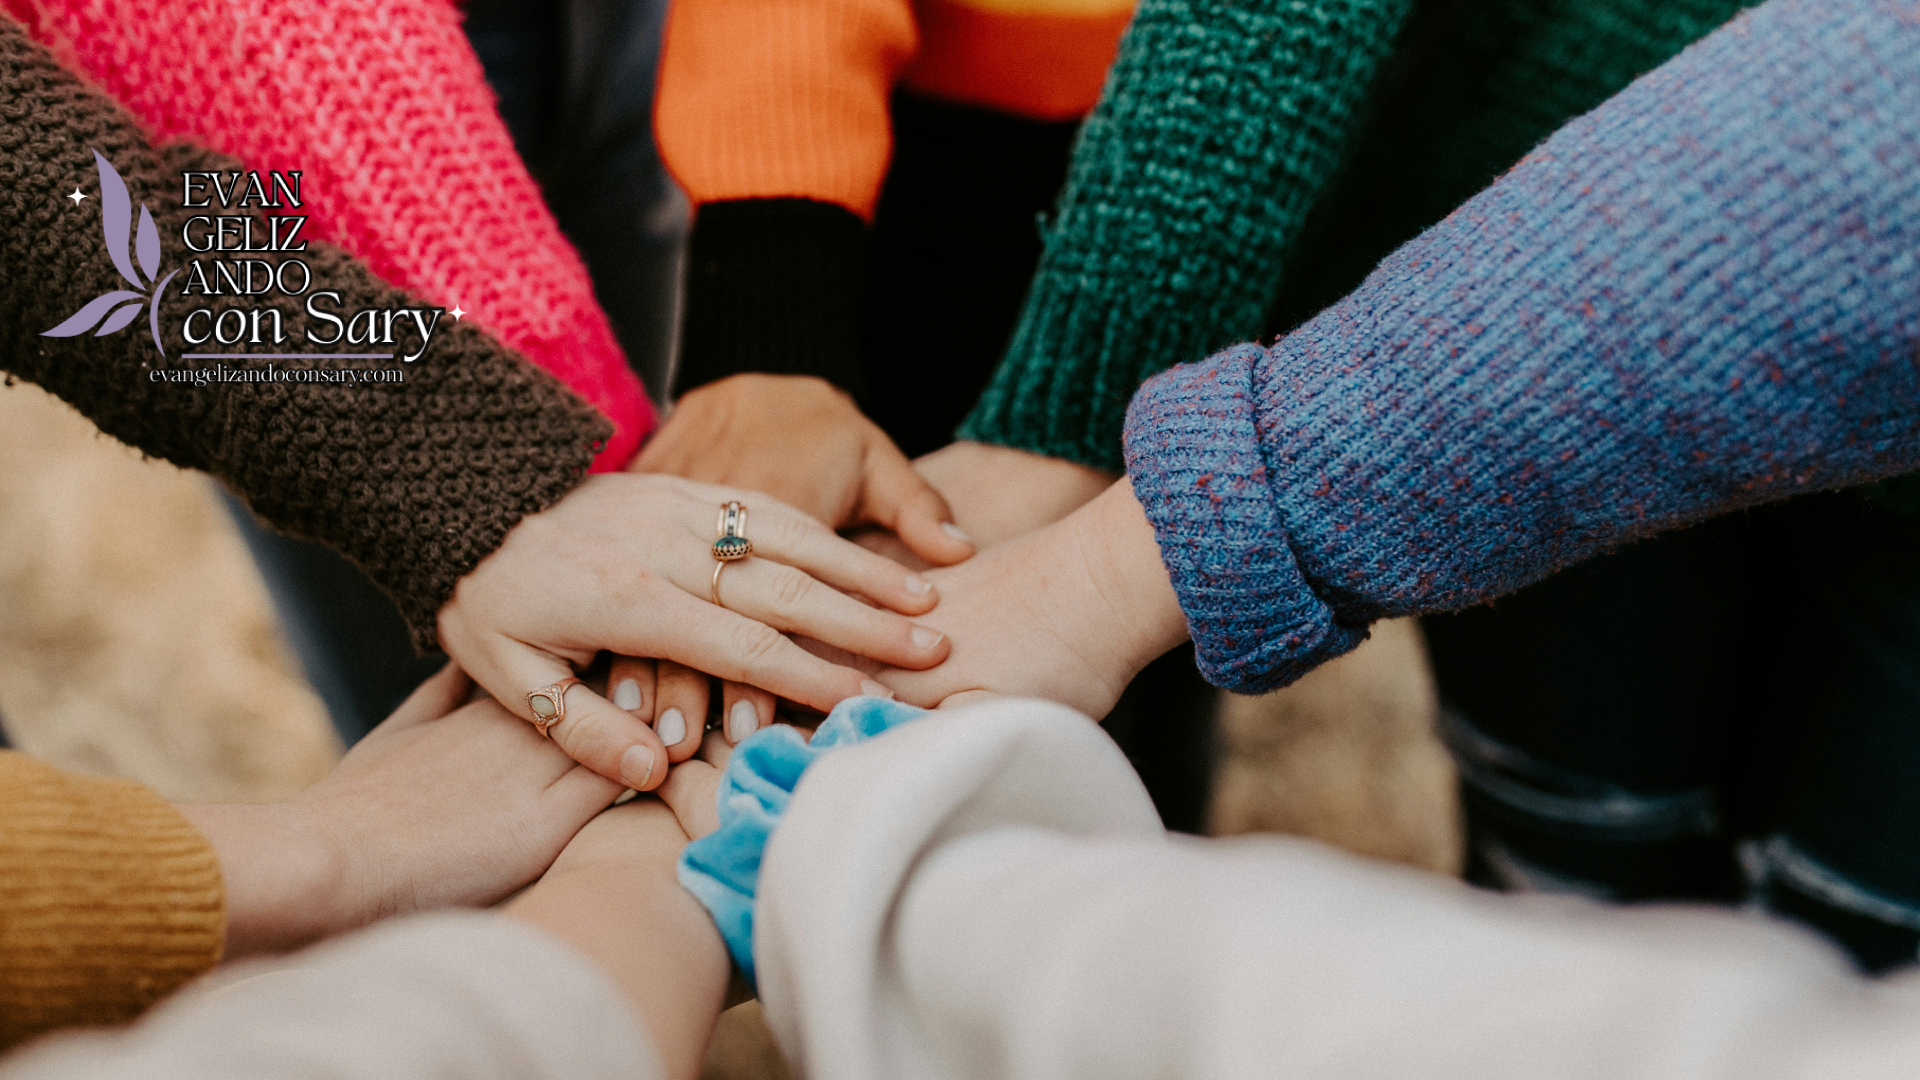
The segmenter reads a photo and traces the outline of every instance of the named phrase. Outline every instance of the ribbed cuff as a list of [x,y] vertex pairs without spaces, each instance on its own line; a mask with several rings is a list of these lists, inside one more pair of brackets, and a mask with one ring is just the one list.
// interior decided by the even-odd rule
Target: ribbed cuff
[[223,885],[217,858],[209,842],[173,807],[154,792],[131,781],[77,776],[13,752],[0,753],[0,1050],[56,1028],[125,1022],[183,983],[210,969],[221,956],[225,926]]
[[1329,604],[1314,592],[1297,565],[1275,500],[1256,425],[1252,382],[1256,365],[1266,352],[1257,346],[1241,344],[1201,364],[1178,367],[1147,382],[1133,400],[1126,423],[1126,459],[1134,490],[1150,521],[1194,640],[1199,668],[1210,682],[1237,693],[1260,693],[1291,683],[1320,663],[1353,649],[1368,635],[1366,625],[1342,624]]
[[728,200],[702,205],[696,213],[690,241],[686,306],[674,395],[732,375],[750,372],[819,376],[861,399],[866,395],[861,355],[861,302],[866,283],[867,227],[853,211],[835,204],[800,198]]

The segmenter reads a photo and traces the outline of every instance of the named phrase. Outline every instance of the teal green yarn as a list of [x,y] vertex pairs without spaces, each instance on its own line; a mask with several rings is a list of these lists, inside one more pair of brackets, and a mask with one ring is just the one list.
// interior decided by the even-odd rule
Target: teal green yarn
[[[1227,341],[1258,334],[1272,287],[1264,271],[1294,234],[1347,148],[1365,93],[1410,6],[1410,0],[1328,0],[1269,3],[1142,0],[1100,103],[1080,136],[1065,191],[1010,351],[961,433],[962,437],[1005,443],[1117,472],[1122,468],[1119,434],[1127,403],[1143,379],[1173,363],[1200,359]],[[1246,258],[1222,259],[1222,248],[1245,249]]]

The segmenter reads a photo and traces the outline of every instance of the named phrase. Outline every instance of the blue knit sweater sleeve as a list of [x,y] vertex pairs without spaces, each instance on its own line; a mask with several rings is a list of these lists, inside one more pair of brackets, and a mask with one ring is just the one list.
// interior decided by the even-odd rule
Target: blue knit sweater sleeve
[[1707,38],[1555,135],[1487,190],[1386,260],[1357,291],[1269,349],[1244,345],[1157,377],[1134,399],[1127,425],[1128,469],[1160,543],[1207,673],[1217,684],[1247,692],[1281,685],[1357,644],[1375,618],[1458,608],[1513,590],[1612,546],[1742,506],[1901,472],[1920,464],[1920,5],[1911,0],[1772,0]]

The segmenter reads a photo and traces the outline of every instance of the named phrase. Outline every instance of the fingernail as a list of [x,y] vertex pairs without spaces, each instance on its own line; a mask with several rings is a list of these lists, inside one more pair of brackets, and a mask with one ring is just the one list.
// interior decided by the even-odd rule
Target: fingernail
[[905,584],[906,590],[915,597],[925,596],[935,587],[931,581],[917,574],[910,574],[907,578]]
[[758,727],[759,719],[757,711],[751,702],[742,700],[736,703],[731,710],[728,721],[728,737],[736,745],[752,735]]
[[861,684],[862,694],[890,699],[895,697],[894,692],[886,686],[872,680],[863,680]]
[[647,746],[635,745],[625,751],[620,761],[619,771],[622,781],[635,790],[643,790],[651,778],[655,762],[655,755]]
[[685,719],[679,708],[670,708],[657,719],[656,726],[656,734],[667,747],[676,746],[685,739],[687,731]]
[[950,522],[948,523],[942,523],[942,528],[950,537],[970,545],[974,543],[971,537],[957,526]]
[[628,711],[636,711],[640,709],[643,703],[640,689],[636,680],[631,678],[621,680],[616,686],[612,702],[619,708]]
[[929,650],[936,646],[945,635],[926,627],[916,625],[911,632],[911,639],[915,647],[923,651]]

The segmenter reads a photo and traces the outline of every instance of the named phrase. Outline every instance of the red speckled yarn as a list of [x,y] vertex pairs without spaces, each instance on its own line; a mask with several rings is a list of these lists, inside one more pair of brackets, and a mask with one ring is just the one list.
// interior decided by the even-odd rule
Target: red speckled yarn
[[307,236],[338,242],[385,279],[435,304],[466,309],[470,317],[585,398],[613,421],[617,431],[595,463],[596,472],[620,468],[655,424],[654,412],[594,296],[585,266],[563,235],[514,148],[478,62],[461,31],[459,10],[445,0],[333,0],[315,5],[256,0],[0,0],[68,67],[84,74],[135,114],[156,142],[186,136],[263,170],[301,170]]

